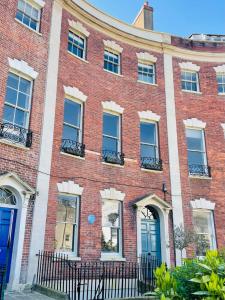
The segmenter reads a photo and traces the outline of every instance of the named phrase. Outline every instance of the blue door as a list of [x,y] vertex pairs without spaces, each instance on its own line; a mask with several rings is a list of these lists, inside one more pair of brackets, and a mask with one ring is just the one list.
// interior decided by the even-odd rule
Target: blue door
[[15,229],[17,210],[13,209],[5,208],[1,208],[0,206],[0,264],[1,266],[5,266],[7,269],[7,283],[9,280],[10,270],[11,264],[13,245]]
[[156,257],[160,260],[161,260],[161,249],[160,228],[160,220],[158,214],[153,207],[145,207],[142,212],[141,229],[142,250],[142,254],[149,254]]

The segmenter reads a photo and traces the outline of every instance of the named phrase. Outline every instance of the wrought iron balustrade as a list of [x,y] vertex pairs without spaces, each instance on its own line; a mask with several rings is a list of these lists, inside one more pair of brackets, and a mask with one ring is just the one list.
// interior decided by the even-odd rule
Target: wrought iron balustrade
[[124,159],[125,155],[122,153],[114,151],[108,150],[102,150],[102,158],[104,162],[114,164],[124,165]]
[[141,167],[146,169],[153,170],[161,171],[162,169],[162,160],[160,159],[149,157],[141,157]]
[[24,145],[26,147],[30,148],[32,145],[32,138],[33,132],[28,129],[23,128],[19,126],[10,123],[4,122],[0,122],[0,139],[5,139],[10,141],[11,142],[16,144],[16,143]]
[[77,142],[73,140],[68,139],[64,139],[62,140],[61,151],[62,151],[69,154],[76,156],[84,157],[85,155],[85,145],[81,143]]
[[211,177],[211,168],[207,165],[191,164],[190,163],[188,167],[189,169],[189,174],[193,176],[200,176],[207,177]]

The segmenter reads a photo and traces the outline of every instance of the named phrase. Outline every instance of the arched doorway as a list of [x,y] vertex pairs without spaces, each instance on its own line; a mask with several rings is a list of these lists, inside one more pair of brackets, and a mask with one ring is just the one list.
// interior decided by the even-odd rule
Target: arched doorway
[[149,254],[156,257],[160,260],[161,260],[161,248],[160,227],[160,219],[157,211],[152,206],[148,205],[143,208],[141,212],[141,236],[142,250],[142,254]]
[[6,280],[8,284],[11,266],[12,256],[15,232],[15,228],[17,215],[17,208],[16,206],[17,204],[15,195],[9,190],[5,188],[1,187],[0,190],[0,266],[6,267],[7,271],[7,273]]

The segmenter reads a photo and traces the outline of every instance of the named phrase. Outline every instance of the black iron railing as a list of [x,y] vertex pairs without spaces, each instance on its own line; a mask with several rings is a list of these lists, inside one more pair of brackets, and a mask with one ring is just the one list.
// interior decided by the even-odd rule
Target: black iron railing
[[162,169],[162,160],[160,159],[149,157],[141,157],[141,167],[146,169],[153,170],[161,171]]
[[62,151],[69,154],[76,156],[84,157],[85,155],[85,145],[81,143],[77,142],[73,140],[68,139],[64,139],[62,140],[61,151]]
[[67,294],[71,300],[108,299],[140,296],[146,292],[154,290],[156,284],[154,274],[154,270],[161,264],[160,260],[152,256],[145,260],[141,260],[133,262],[78,262],[71,260],[65,255],[47,252],[40,252],[38,255],[38,267],[36,279],[36,284]]
[[125,162],[124,157],[125,157],[124,153],[116,152],[117,151],[106,150],[102,150],[102,158],[104,162],[113,164],[124,165]]
[[29,148],[32,146],[32,131],[31,131],[28,129],[23,128],[19,126],[4,122],[0,122],[0,139],[5,139],[13,143],[16,143],[21,144]]
[[193,176],[200,176],[207,177],[211,177],[211,169],[210,167],[206,165],[191,164],[188,166],[189,170],[189,174]]

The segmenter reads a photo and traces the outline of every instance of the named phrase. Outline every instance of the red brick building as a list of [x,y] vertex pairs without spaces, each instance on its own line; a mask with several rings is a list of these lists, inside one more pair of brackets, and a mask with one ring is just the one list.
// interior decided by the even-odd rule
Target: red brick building
[[[225,117],[224,112],[225,82],[225,42],[223,36],[195,35],[186,39],[152,31],[152,10],[146,3],[132,26],[126,24],[106,15],[82,0],[69,1],[12,0],[0,6],[7,13],[2,16],[1,34],[4,45],[0,48],[2,75],[0,82],[0,90],[3,133],[1,147],[2,196],[0,210],[14,211],[15,237],[12,252],[12,265],[20,253],[18,265],[20,277],[14,282],[13,270],[9,275],[9,281],[14,289],[18,283],[31,283],[36,270],[35,254],[42,249],[66,253],[74,260],[99,260],[132,261],[143,253],[151,253],[169,264],[180,263],[180,254],[174,250],[172,227],[182,225],[195,228],[198,233],[208,239],[211,248],[224,247],[225,243],[223,232],[223,195],[225,191],[223,175]],[[12,205],[17,201],[17,184],[21,195],[27,195],[28,211]],[[32,145],[24,143],[15,131],[22,127],[27,130],[23,136],[31,138],[28,131],[32,131]],[[29,114],[29,127],[26,117],[23,124],[16,121],[17,109]],[[22,225],[24,229],[25,242],[20,243],[20,252],[16,238]],[[21,107],[19,103],[20,94],[25,94],[28,104]],[[26,91],[20,90],[20,81],[17,77],[26,79]],[[13,119],[5,112],[6,106],[14,109]],[[8,135],[4,134],[5,123],[11,124]],[[15,105],[10,90],[17,91]],[[11,34],[6,30],[9,23],[14,27]],[[32,97],[29,88],[29,81],[33,86]],[[23,213],[24,219],[17,217]],[[8,80],[9,73],[14,74]],[[32,107],[28,100],[32,99]]]

